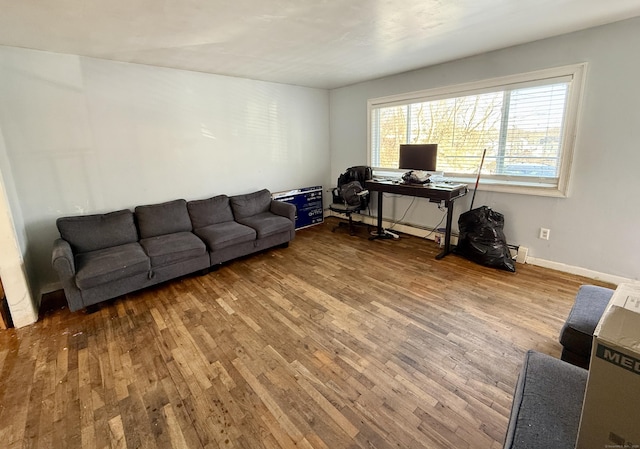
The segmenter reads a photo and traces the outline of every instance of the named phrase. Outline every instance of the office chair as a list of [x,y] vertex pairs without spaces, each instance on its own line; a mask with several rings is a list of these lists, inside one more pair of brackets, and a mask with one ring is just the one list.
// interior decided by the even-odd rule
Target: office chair
[[333,189],[333,201],[329,208],[331,211],[345,215],[348,219],[348,223],[341,222],[333,228],[332,233],[341,226],[348,225],[350,235],[355,235],[355,224],[352,218],[352,214],[357,213],[368,208],[369,202],[369,191],[364,189],[365,181],[373,178],[371,168],[366,166],[357,166],[349,168],[342,174],[338,177],[337,187]]

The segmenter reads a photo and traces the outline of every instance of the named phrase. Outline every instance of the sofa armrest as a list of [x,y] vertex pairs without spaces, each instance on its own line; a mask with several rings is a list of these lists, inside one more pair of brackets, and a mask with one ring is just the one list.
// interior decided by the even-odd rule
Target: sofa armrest
[[61,239],[57,239],[54,243],[52,254],[52,265],[59,276],[60,280],[71,278],[75,275],[75,266],[73,253],[70,244],[65,240]]
[[515,389],[508,426],[503,448],[510,449],[548,448],[563,449],[573,449],[576,442],[588,372],[583,369],[545,354],[530,350],[526,354],[520,375]]
[[75,283],[75,277],[76,271],[73,252],[69,243],[63,239],[58,239],[54,242],[52,254],[52,265],[58,276],[61,282],[69,307],[72,312],[82,309],[84,305],[82,297],[82,293]]
[[295,225],[296,213],[296,209],[295,205],[281,201],[271,200],[270,211],[275,214],[289,218]]

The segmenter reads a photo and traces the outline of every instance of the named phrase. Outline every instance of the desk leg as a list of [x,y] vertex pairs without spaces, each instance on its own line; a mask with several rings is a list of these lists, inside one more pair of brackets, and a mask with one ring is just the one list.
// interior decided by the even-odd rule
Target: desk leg
[[447,208],[447,213],[445,233],[445,241],[443,251],[436,256],[436,259],[439,260],[443,258],[451,252],[451,232],[453,213],[453,201],[448,201],[445,205]]
[[385,232],[382,226],[382,214],[383,196],[383,192],[379,191],[377,193],[378,198],[377,201],[377,229],[376,234],[369,237],[369,240],[380,239],[389,239],[394,237]]

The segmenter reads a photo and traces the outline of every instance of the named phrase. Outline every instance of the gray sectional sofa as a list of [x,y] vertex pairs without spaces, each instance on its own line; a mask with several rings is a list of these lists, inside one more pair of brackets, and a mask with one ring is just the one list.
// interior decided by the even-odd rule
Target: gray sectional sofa
[[134,211],[123,210],[102,214],[58,218],[56,223],[61,237],[55,241],[52,254],[52,264],[60,279],[71,311],[75,311],[124,294],[198,271],[205,271],[212,267],[236,258],[279,245],[286,246],[295,236],[295,205],[273,200],[269,191],[264,189],[253,193],[233,196],[219,195],[209,199],[188,201],[180,199],[159,204],[137,206]]
[[561,360],[531,350],[526,353],[523,365],[514,394],[510,418],[503,449],[535,449],[540,448],[575,449],[588,373],[594,331],[615,290],[592,285],[582,285],[578,291],[572,308],[560,334],[560,342],[563,347]]

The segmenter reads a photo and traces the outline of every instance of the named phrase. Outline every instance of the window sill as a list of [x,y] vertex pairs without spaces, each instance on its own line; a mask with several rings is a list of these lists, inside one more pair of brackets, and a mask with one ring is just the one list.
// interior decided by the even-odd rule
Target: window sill
[[[484,191],[538,196],[564,198],[568,196],[566,192],[560,189],[559,186],[550,184],[524,181],[504,181],[492,179],[483,179],[481,176],[478,188],[479,191]],[[463,177],[446,177],[446,179],[455,182],[468,184],[469,189],[473,189],[475,185],[476,179]]]
[[[566,192],[562,190],[556,185],[546,183],[531,181],[506,180],[490,179],[481,177],[478,189],[480,191],[486,191],[504,193],[528,195],[548,197],[565,198],[568,196]],[[451,182],[467,184],[470,190],[474,188],[476,180],[476,177],[454,176],[447,176],[442,172],[433,172],[434,179],[444,179]],[[406,170],[382,168],[375,168],[373,172],[374,178],[391,179],[400,179]]]

